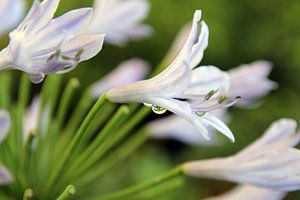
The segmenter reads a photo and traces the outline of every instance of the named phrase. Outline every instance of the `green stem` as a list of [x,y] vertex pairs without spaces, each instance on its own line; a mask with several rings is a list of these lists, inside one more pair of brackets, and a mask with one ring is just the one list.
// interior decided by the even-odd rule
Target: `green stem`
[[80,100],[75,110],[68,121],[66,128],[64,132],[66,134],[69,136],[73,134],[76,130],[81,121],[84,117],[87,112],[88,108],[92,105],[93,101],[94,101],[93,98],[89,92],[90,91],[85,91],[87,92],[84,92],[80,99]]
[[68,179],[70,176],[70,178],[75,176],[75,173],[78,177],[83,172],[93,165],[98,159],[100,154],[102,153],[98,151],[99,147],[108,136],[110,134],[123,123],[124,120],[127,116],[129,112],[128,107],[123,105],[124,106],[121,106],[117,112],[113,117],[98,135],[94,141],[88,147],[74,162],[72,166],[67,170],[67,174],[64,175],[64,178]]
[[56,200],[65,200],[70,199],[70,197],[74,195],[76,193],[76,189],[73,185],[69,185],[63,192]]
[[124,199],[137,194],[148,190],[151,188],[170,180],[183,174],[181,165],[179,166],[174,168],[166,173],[156,177],[150,180],[143,183],[140,183],[122,190],[117,192],[114,192],[113,194],[102,197],[98,197],[93,200],[111,200]]
[[145,129],[142,129],[136,133],[131,137],[129,139],[126,143],[121,145],[116,151],[111,154],[105,159],[92,169],[87,172],[87,175],[83,176],[79,181],[77,185],[81,188],[85,186],[89,187],[92,182],[100,177],[115,165],[125,159],[143,144],[146,142],[149,137],[149,135],[146,131]]
[[27,189],[24,191],[23,200],[31,200],[33,197],[33,190],[31,189]]
[[66,88],[63,93],[63,95],[58,108],[57,121],[58,125],[57,126],[58,130],[60,130],[63,123],[64,123],[66,114],[68,109],[70,105],[70,102],[73,96],[75,91],[79,86],[80,84],[78,80],[73,78],[68,83]]
[[[106,101],[106,96],[102,95],[97,101],[90,111],[87,116],[82,123],[79,129],[73,138],[70,144],[66,149],[66,150],[58,161],[56,168],[53,169],[53,172],[46,183],[45,188],[48,190],[50,189],[62,173],[64,167],[72,153],[75,149],[77,145],[84,136],[89,126],[92,121],[97,115],[97,114],[103,107]],[[44,193],[48,195],[50,191],[48,191]]]

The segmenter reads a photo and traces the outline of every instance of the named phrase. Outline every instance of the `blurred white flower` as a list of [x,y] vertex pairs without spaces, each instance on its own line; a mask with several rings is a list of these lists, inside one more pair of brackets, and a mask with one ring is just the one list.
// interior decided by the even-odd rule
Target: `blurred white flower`
[[1,36],[6,33],[8,32],[18,24],[22,18],[24,13],[25,7],[25,0],[1,0],[0,3],[0,20],[1,18],[0,34]]
[[277,83],[272,81],[267,78],[270,73],[272,68],[272,63],[265,61],[256,61],[249,64],[244,64],[230,70],[228,72],[230,79],[230,86],[229,95],[238,95],[243,97],[236,105],[243,106],[251,105],[252,104],[261,97],[264,96],[277,87]]
[[266,199],[273,200],[281,200],[286,196],[285,192],[276,191],[257,187],[248,185],[240,185],[231,190],[230,191],[215,197],[205,198],[205,200],[268,200]]
[[296,133],[296,121],[289,119],[282,119],[273,123],[263,136],[251,145],[246,148],[235,155],[225,158],[220,158],[207,160],[187,162],[184,166],[184,173],[192,176],[226,180],[244,184],[248,184],[266,188],[278,191],[292,191],[300,189],[300,151],[293,147],[300,142],[300,133]]
[[[7,135],[9,131],[10,125],[10,118],[8,113],[2,110],[0,110],[0,144]],[[0,185],[6,184],[10,182],[12,179],[12,178],[8,171],[4,167],[0,165]]]
[[23,138],[25,142],[30,134],[35,131],[37,131],[38,127],[39,114],[40,106],[40,100],[39,96],[36,96],[31,103],[30,107],[27,110],[24,116],[23,123]]
[[91,23],[88,28],[87,32],[95,34],[96,33],[103,33],[106,35],[105,42],[117,45],[122,45],[132,39],[138,39],[143,38],[148,36],[152,34],[152,29],[149,25],[141,24],[142,22],[147,16],[149,12],[149,4],[148,0],[94,0],[94,15]]
[[217,68],[212,66],[205,66],[194,69],[202,59],[204,51],[208,44],[208,28],[204,21],[199,22],[201,19],[201,11],[197,10],[194,15],[193,25],[188,38],[184,46],[174,61],[162,72],[153,78],[146,80],[133,83],[112,89],[107,92],[108,99],[114,102],[124,103],[125,102],[139,102],[151,105],[154,112],[161,114],[168,110],[185,119],[192,123],[205,138],[209,140],[207,126],[211,126],[225,135],[234,142],[234,137],[229,128],[220,120],[211,113],[213,110],[227,107],[233,105],[237,99],[224,96],[221,93],[229,89],[229,79],[228,75]]
[[0,70],[13,69],[17,69],[28,73],[32,82],[37,83],[41,82],[43,79],[45,74],[60,73],[65,73],[70,71],[75,68],[77,64],[81,61],[89,59],[97,54],[101,50],[104,36],[99,34],[81,34],[89,24],[92,16],[92,8],[84,8],[71,11],[57,18],[52,19],[55,12],[59,4],[59,0],[44,0],[43,2],[35,1],[32,6],[29,12],[23,21],[14,31],[10,33],[10,41],[8,46],[0,52]]
[[134,59],[127,60],[121,63],[111,72],[107,75],[96,82],[92,85],[90,87],[91,94],[96,98],[97,98],[103,93],[112,88],[116,87],[137,81],[138,81],[146,77],[150,69],[150,68],[149,64],[145,61],[141,59],[134,58]]

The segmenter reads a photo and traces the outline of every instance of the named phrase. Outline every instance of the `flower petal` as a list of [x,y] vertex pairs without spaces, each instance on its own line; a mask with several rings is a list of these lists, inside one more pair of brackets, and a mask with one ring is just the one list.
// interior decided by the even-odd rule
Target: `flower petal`
[[281,200],[287,195],[285,194],[287,193],[274,190],[271,190],[253,186],[247,185],[240,185],[231,190],[230,191],[215,197],[205,198],[205,200],[264,200],[268,199],[273,200]]

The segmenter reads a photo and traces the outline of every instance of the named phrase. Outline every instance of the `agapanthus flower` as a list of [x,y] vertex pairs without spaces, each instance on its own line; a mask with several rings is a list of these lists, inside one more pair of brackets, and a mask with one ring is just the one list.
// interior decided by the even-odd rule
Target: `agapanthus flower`
[[[230,83],[230,87],[228,91],[228,96],[236,96],[241,95],[242,99],[235,104],[234,106],[238,105],[240,107],[247,107],[254,105],[260,98],[268,93],[273,89],[276,88],[277,84],[267,78],[270,72],[272,67],[270,62],[264,61],[256,61],[249,64],[244,64],[230,70],[228,72]],[[175,139],[188,144],[197,145],[208,145],[217,144],[217,140],[207,142],[197,131],[191,124],[180,118],[175,115],[173,115],[152,122],[147,126],[152,137],[159,138],[170,138]],[[218,109],[211,112],[223,121],[228,122],[230,118],[227,113],[227,109]],[[213,138],[215,130],[209,129],[210,133],[210,137]]]
[[[10,118],[8,113],[2,110],[0,110],[0,143],[4,140],[7,135],[8,131],[9,133],[10,123]],[[9,183],[11,180],[12,179],[10,174],[5,167],[4,167],[0,165],[0,185]]]
[[240,185],[229,191],[224,194],[217,196],[209,198],[205,198],[205,200],[264,200],[268,199],[273,200],[282,200],[286,195],[286,193],[284,192],[271,190],[263,188],[253,186],[249,185]]
[[97,54],[101,50],[104,36],[99,34],[82,34],[90,23],[92,16],[92,8],[84,8],[71,11],[57,18],[52,19],[55,12],[59,4],[59,0],[44,0],[43,2],[35,1],[32,6],[29,12],[21,24],[13,31],[9,34],[10,38],[9,45],[0,52],[0,70],[15,69],[23,71],[28,73],[32,82],[37,83],[41,82],[46,74],[61,73],[65,73],[74,69],[79,62],[89,59]]
[[87,32],[95,34],[96,33],[103,33],[106,35],[105,42],[117,45],[122,45],[128,41],[132,39],[138,39],[143,38],[149,36],[152,32],[152,28],[148,25],[141,23],[149,13],[149,2],[146,0],[94,0],[94,15],[91,23],[88,28]]
[[116,87],[137,81],[141,80],[146,77],[150,69],[149,64],[145,61],[141,59],[135,58],[132,59],[124,61],[121,63],[111,72],[92,85],[90,87],[91,94],[96,98],[97,98],[103,93],[112,88]]
[[300,189],[300,176],[299,172],[300,168],[300,149],[292,148],[300,142],[300,133],[296,133],[296,121],[289,119],[282,119],[273,123],[263,136],[253,143],[235,155],[224,158],[219,158],[207,160],[187,162],[183,167],[184,173],[191,176],[218,179],[236,182],[242,184],[248,184],[260,187],[264,187],[272,190],[281,191],[292,191]]
[[0,34],[1,36],[8,32],[9,31],[17,25],[23,16],[25,8],[25,0],[1,0],[0,3],[0,20],[1,18]]
[[229,77],[226,73],[213,66],[204,66],[195,68],[201,60],[203,56],[203,52],[208,44],[208,28],[205,22],[201,21],[201,11],[197,10],[194,15],[192,28],[184,46],[174,61],[162,72],[153,78],[112,89],[107,92],[107,96],[111,101],[123,103],[124,102],[141,102],[147,105],[151,104],[154,112],[161,114],[166,110],[170,111],[192,123],[204,137],[209,138],[207,126],[211,126],[225,135],[234,142],[234,137],[229,128],[220,120],[211,113],[213,110],[227,107],[235,104],[236,98],[231,98],[222,94],[229,89]]

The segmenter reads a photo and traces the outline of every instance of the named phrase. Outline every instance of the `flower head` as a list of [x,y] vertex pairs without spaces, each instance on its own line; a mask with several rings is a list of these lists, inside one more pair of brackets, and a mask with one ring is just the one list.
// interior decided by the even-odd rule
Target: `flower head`
[[143,60],[135,58],[123,62],[118,65],[114,70],[104,77],[95,83],[90,87],[91,92],[94,97],[97,98],[103,93],[112,88],[116,87],[130,83],[141,80],[141,79],[145,78],[149,71],[149,64]]
[[101,50],[104,37],[103,35],[95,34],[82,34],[90,22],[92,15],[92,8],[87,8],[79,9],[71,11],[57,18],[52,19],[55,12],[59,4],[59,0],[44,0],[43,2],[35,1],[32,6],[29,12],[23,21],[15,30],[10,33],[10,41],[8,46],[0,52],[0,70],[9,69],[17,69],[28,73],[32,82],[37,83],[41,82],[45,74],[61,73],[65,73],[74,69],[79,62],[85,60],[89,59],[97,54]]
[[201,60],[203,56],[203,52],[208,44],[208,28],[204,20],[198,24],[201,19],[201,10],[195,11],[192,28],[184,46],[173,62],[162,72],[156,76],[150,79],[133,83],[112,89],[107,92],[108,99],[115,102],[137,102],[146,103],[147,105],[151,104],[155,113],[163,113],[166,109],[191,122],[204,137],[209,138],[208,133],[207,126],[211,126],[219,131],[234,141],[234,136],[228,127],[211,113],[213,110],[227,107],[233,105],[237,99],[225,96],[221,93],[229,89],[229,78],[226,73],[213,66],[204,66],[195,68]]
[[[241,95],[242,99],[235,104],[241,107],[248,107],[257,101],[261,97],[267,94],[270,90],[275,88],[277,84],[267,78],[267,77],[270,72],[271,68],[271,64],[266,61],[256,61],[249,64],[244,64],[235,68],[231,69],[228,73],[230,81],[230,87],[228,91],[228,96],[236,96]],[[207,140],[203,140],[203,137],[199,135],[195,129],[191,124],[186,122],[178,117],[174,115],[169,117],[152,122],[148,125],[151,135],[156,138],[169,138],[176,139],[180,141],[188,144],[197,145],[201,145],[216,144],[216,140],[213,142],[207,142]],[[213,114],[223,121],[228,122],[230,118],[228,114],[226,109],[213,110]],[[212,129],[208,129],[210,133],[210,137],[213,137],[215,131]],[[173,51],[175,51],[175,46]]]
[[141,21],[148,15],[149,11],[149,4],[147,0],[94,0],[94,15],[92,21],[87,30],[88,33],[102,33],[106,34],[106,42],[117,45],[122,45],[131,39],[137,39],[149,36],[152,32],[152,29],[149,25],[141,24]]
[[215,197],[207,198],[204,200],[264,200],[268,199],[273,200],[282,200],[286,195],[286,193],[284,192],[271,190],[253,186],[247,185],[240,185],[231,190],[230,191]]
[[[9,131],[10,125],[10,118],[8,113],[2,110],[0,110],[0,144],[6,136]],[[11,180],[12,179],[11,176],[8,171],[4,167],[0,165],[0,185],[9,183]]]
[[279,191],[291,191],[300,189],[300,176],[299,172],[300,168],[300,151],[292,147],[300,142],[300,133],[296,133],[296,121],[289,119],[282,119],[273,123],[261,138],[237,154],[226,158],[221,158],[208,160],[187,162],[184,166],[184,172],[189,175],[199,177],[204,177],[224,180],[253,185]]
[[16,26],[23,16],[25,5],[24,6],[25,0],[1,0],[0,3],[0,14],[1,22],[0,31],[0,35],[2,35],[5,33],[6,33]]

